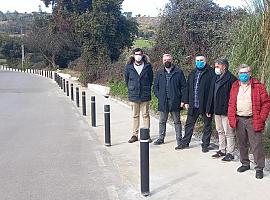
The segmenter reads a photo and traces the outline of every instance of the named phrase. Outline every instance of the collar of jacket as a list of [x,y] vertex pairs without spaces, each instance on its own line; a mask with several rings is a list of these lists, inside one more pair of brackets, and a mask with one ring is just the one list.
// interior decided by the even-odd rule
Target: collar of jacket
[[[132,64],[128,64],[128,68],[133,70],[137,70],[134,68],[134,63],[130,63]],[[149,66],[151,64],[149,63],[144,62],[144,65],[143,70]]]
[[[135,61],[134,55],[130,55],[132,56],[129,56],[127,63],[127,65],[133,65],[133,64]],[[150,59],[147,55],[143,55],[142,60],[145,64],[150,63]]]

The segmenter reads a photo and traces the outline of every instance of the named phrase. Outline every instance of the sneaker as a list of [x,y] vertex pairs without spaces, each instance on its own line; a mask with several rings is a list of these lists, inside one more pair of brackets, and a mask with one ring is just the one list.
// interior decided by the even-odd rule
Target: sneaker
[[236,170],[241,173],[246,171],[250,169],[250,165],[243,165],[241,166]]
[[224,153],[220,150],[215,153],[217,154],[212,155],[212,158],[219,158],[224,156],[227,154]]
[[164,140],[159,138],[160,139],[157,139],[154,143],[154,145],[159,145],[164,144]]
[[181,150],[189,148],[189,144],[181,144],[176,147],[175,146],[175,150]]
[[138,141],[138,137],[133,135],[129,141],[127,142],[129,143],[133,143],[137,141]]
[[262,179],[264,175],[263,174],[263,170],[259,169],[261,170],[256,170],[256,176],[254,176],[258,179]]
[[231,154],[230,153],[226,154],[226,156],[221,160],[227,162],[234,160],[234,156]]

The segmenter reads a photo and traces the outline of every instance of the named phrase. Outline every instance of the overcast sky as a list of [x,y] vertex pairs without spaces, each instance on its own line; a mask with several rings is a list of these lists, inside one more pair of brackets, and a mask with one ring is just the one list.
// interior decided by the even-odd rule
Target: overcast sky
[[[129,11],[133,13],[133,15],[141,14],[142,15],[153,16],[157,16],[164,7],[165,5],[169,0],[124,0],[123,5],[123,11]],[[0,10],[3,12],[9,11],[12,12],[16,10],[17,11],[21,13],[22,12],[27,12],[38,11],[39,7],[37,6],[41,5],[43,11],[49,12],[52,10],[49,8],[45,8],[44,3],[39,0],[0,0]],[[228,5],[235,6],[239,6],[244,5],[245,0],[213,0],[222,6]]]

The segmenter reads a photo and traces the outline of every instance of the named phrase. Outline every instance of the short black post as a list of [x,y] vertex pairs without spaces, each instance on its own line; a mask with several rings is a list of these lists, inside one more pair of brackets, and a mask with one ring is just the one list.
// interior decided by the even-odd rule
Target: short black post
[[58,86],[60,86],[60,77],[57,73],[57,79],[56,77],[57,81]]
[[82,110],[83,116],[86,116],[86,95],[85,91],[82,91]]
[[110,105],[104,105],[104,115],[105,131],[105,146],[111,146],[111,137],[110,122]]
[[41,74],[43,77],[44,75],[44,71],[42,69]]
[[73,84],[71,84],[71,100],[74,101],[74,95],[73,88]]
[[141,194],[144,196],[148,196],[150,195],[149,178],[149,140],[150,136],[149,129],[143,128],[141,128],[140,131],[140,161],[141,179]]
[[65,94],[66,90],[66,82],[64,78],[63,80],[63,91]]
[[96,107],[95,96],[91,96],[91,117],[92,127],[96,127]]
[[55,71],[54,74],[54,81],[57,82],[57,76],[56,78],[57,73]]
[[69,95],[69,81],[66,81],[66,91],[68,97]]
[[62,79],[64,78],[60,77],[60,88],[63,89],[63,82],[62,84],[63,80]]
[[78,108],[79,106],[79,89],[80,88],[76,87],[76,104]]

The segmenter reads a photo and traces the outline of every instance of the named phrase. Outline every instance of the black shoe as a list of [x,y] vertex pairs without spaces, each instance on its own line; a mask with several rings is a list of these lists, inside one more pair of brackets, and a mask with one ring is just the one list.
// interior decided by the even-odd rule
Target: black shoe
[[205,153],[209,152],[209,148],[207,147],[203,147],[202,150],[203,153]]
[[181,144],[176,147],[175,146],[175,150],[181,150],[189,148],[189,144]]
[[137,141],[138,141],[138,137],[133,135],[129,141],[127,142],[129,143],[133,143]]
[[234,156],[231,154],[230,153],[226,154],[226,155],[222,160],[222,161],[229,162],[233,160],[234,160]]
[[256,170],[256,176],[254,176],[258,179],[262,179],[264,175],[263,174],[263,170]]
[[164,144],[164,140],[162,139],[158,139],[152,144],[157,145],[159,145]]
[[241,173],[246,171],[250,169],[250,165],[243,165],[241,166],[236,170]]
[[152,143],[152,139],[150,137],[149,139],[149,143]]
[[217,154],[212,155],[212,158],[219,158],[224,156],[227,154],[224,153],[220,150],[215,153]]

